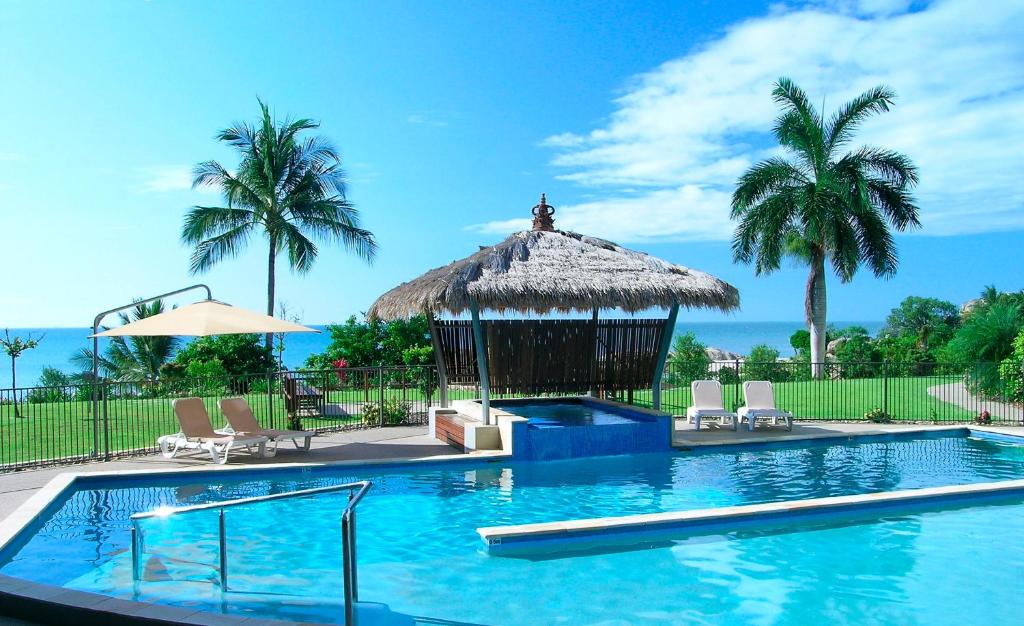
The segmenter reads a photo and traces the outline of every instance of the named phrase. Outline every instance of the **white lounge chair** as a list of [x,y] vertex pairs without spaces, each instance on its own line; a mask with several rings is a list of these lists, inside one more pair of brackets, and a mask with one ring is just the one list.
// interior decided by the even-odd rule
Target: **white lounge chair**
[[[267,451],[268,456],[275,456],[279,442],[291,440],[296,448],[303,451],[309,451],[311,439],[316,433],[312,431],[302,431],[267,429],[260,426],[245,398],[236,397],[219,400],[219,407],[230,425],[222,432],[230,432],[236,435],[253,436],[264,436],[273,444]],[[299,440],[304,440],[300,446]]]
[[215,463],[224,465],[231,450],[237,448],[245,448],[251,455],[255,446],[258,450],[255,454],[261,457],[265,455],[268,438],[264,436],[243,436],[222,433],[214,431],[207,411],[201,399],[192,397],[172,400],[172,407],[182,429],[178,434],[160,436],[157,442],[164,458],[173,458],[180,450],[200,450],[208,452]]
[[695,430],[700,430],[701,420],[710,419],[717,419],[720,425],[725,426],[726,421],[730,422],[732,429],[736,430],[738,422],[736,412],[725,410],[722,389],[718,380],[696,380],[691,383],[692,400],[693,404],[687,410],[688,423],[695,423]]
[[785,422],[787,430],[792,430],[792,414],[777,408],[775,402],[772,383],[768,381],[746,381],[743,385],[743,392],[746,405],[738,409],[739,422],[748,421],[749,431],[753,431],[757,420],[771,420],[773,425],[777,425],[781,419]]

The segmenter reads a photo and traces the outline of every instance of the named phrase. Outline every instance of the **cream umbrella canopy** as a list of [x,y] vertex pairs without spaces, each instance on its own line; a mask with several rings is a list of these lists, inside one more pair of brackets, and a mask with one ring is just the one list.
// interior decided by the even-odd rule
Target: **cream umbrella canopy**
[[230,334],[311,332],[316,334],[320,331],[285,320],[279,319],[242,308],[236,307],[214,300],[204,300],[101,332],[97,333],[91,337],[140,336],[206,336]]

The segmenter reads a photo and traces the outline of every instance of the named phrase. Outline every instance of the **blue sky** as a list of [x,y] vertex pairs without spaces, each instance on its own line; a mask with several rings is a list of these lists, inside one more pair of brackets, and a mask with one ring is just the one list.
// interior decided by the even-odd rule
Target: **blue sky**
[[[706,2],[586,3],[552,2],[157,2],[0,2],[0,55],[5,97],[0,98],[0,213],[4,226],[4,285],[0,292],[0,326],[85,326],[97,310],[188,284],[188,250],[177,241],[182,217],[191,204],[216,202],[216,195],[189,190],[191,166],[210,157],[231,165],[233,155],[211,137],[234,120],[255,118],[259,95],[280,115],[312,116],[344,155],[352,198],[380,243],[380,257],[371,268],[339,249],[324,249],[316,268],[305,277],[280,272],[278,296],[308,323],[334,322],[361,311],[390,286],[468,254],[520,227],[542,191],[557,208],[557,225],[608,238],[717,275],[739,286],[745,305],[731,320],[801,320],[805,271],[794,267],[764,279],[731,262],[727,198],[738,172],[774,150],[767,132],[775,112],[769,96],[772,80],[788,74],[829,108],[874,84],[885,81],[901,95],[895,110],[863,127],[862,140],[906,151],[921,167],[922,232],[898,238],[902,263],[898,277],[882,282],[862,273],[850,285],[829,284],[831,319],[880,319],[906,295],[931,295],[962,303],[990,283],[1007,290],[1024,288],[1018,245],[1024,224],[1024,152],[1024,45],[1018,31],[1024,12],[1019,2],[990,2],[982,12],[963,0],[931,3],[879,0],[787,4]],[[261,309],[265,295],[263,243],[254,239],[247,253],[201,277],[223,301]],[[724,320],[719,313],[693,311],[681,319]]]

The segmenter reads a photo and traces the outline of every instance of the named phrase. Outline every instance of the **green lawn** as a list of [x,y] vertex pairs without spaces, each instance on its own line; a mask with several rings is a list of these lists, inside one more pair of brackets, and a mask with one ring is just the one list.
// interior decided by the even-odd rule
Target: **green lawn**
[[[873,408],[886,408],[895,420],[951,422],[970,421],[973,413],[928,396],[927,387],[961,380],[954,375],[946,378],[938,377],[809,381],[775,383],[777,401],[781,408],[791,411],[799,419],[857,420]],[[90,402],[19,403],[17,418],[12,404],[0,404],[0,468],[36,461],[72,457],[88,457],[93,449],[93,422]],[[108,401],[109,448],[112,453],[153,447],[158,436],[177,432],[177,422],[172,412],[170,398],[144,399],[122,398]],[[327,402],[344,408],[347,413],[302,421],[305,428],[327,428],[361,424],[362,403],[379,401],[379,387],[328,391]],[[246,397],[262,424],[284,427],[287,419],[282,395],[250,394]],[[682,416],[690,403],[690,392],[688,386],[664,389],[662,408]],[[390,389],[385,389],[386,397],[409,403],[413,414],[424,414],[429,404],[421,392],[414,389]],[[725,385],[726,405],[733,408],[742,404],[740,385]],[[204,400],[216,427],[223,423],[215,396]],[[651,390],[636,390],[632,401],[639,406],[651,406]],[[451,390],[450,399],[470,398],[476,396],[472,390]],[[101,421],[99,451],[105,450],[103,425]],[[435,393],[431,401],[439,401]]]
[[[864,419],[864,414],[876,408],[885,408],[895,421],[920,421],[959,422],[972,420],[975,414],[957,406],[938,400],[927,393],[928,387],[962,381],[958,376],[932,377],[878,378],[784,382],[774,383],[776,401],[780,408],[792,412],[797,419],[846,420]],[[689,386],[665,389],[662,393],[662,409],[683,416],[691,401]],[[727,407],[734,409],[743,404],[741,385],[722,385]],[[638,405],[651,406],[651,391],[645,390],[634,392],[633,402]]]

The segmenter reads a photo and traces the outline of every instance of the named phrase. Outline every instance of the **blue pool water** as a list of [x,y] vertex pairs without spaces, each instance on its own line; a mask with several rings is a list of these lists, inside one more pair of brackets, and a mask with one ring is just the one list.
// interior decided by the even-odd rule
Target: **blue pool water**
[[191,504],[369,479],[375,486],[359,509],[360,599],[385,603],[398,614],[455,624],[963,624],[965,614],[975,623],[1006,623],[1022,613],[1015,579],[1024,566],[1024,503],[885,518],[874,523],[810,527],[798,532],[740,532],[574,556],[538,555],[532,559],[489,556],[474,529],[485,526],[667,511],[1009,479],[1024,478],[1024,448],[1000,441],[964,436],[937,435],[910,439],[892,437],[695,453],[652,454],[542,462],[435,465],[403,470],[323,468],[230,476],[223,473],[86,482],[35,528],[32,538],[2,555],[0,573],[123,597],[272,617],[333,622],[341,620],[339,515],[344,495],[245,506],[227,514],[232,593],[222,598],[215,585],[216,516],[204,513],[145,521],[146,579],[135,592],[130,583],[128,515],[162,506]]
[[638,411],[618,410],[595,403],[562,399],[557,401],[518,402],[514,401],[498,401],[491,403],[496,407],[522,417],[527,417],[529,426],[537,428],[585,426],[601,426],[654,421]]

